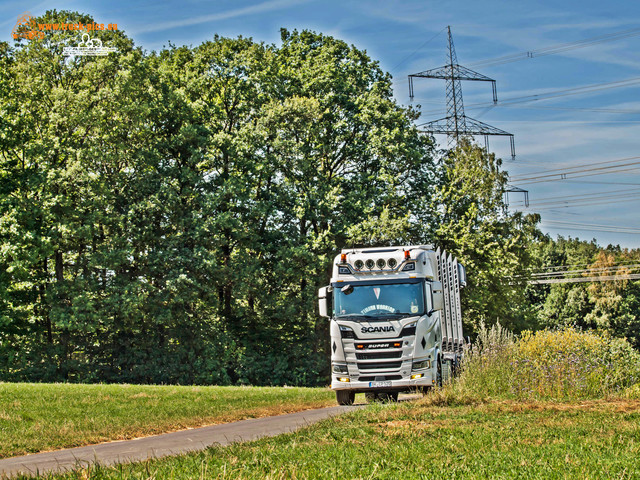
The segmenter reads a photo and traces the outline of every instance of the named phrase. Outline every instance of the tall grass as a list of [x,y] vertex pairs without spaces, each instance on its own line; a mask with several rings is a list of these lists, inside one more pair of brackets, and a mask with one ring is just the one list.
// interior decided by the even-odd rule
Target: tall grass
[[609,397],[613,396],[636,397],[640,390],[637,385],[640,380],[640,355],[626,340],[613,338],[596,332],[585,332],[572,328],[525,332],[518,338],[498,324],[488,329],[483,327],[476,341],[466,352],[460,376],[440,393],[441,402],[454,397],[461,397],[463,403],[468,403],[469,399],[494,398],[535,399],[560,399],[565,400]]

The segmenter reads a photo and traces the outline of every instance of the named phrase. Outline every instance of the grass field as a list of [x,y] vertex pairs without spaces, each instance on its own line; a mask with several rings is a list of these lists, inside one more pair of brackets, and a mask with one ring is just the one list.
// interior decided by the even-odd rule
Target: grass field
[[[95,467],[49,478],[142,479],[259,479],[438,479],[442,478],[501,479],[640,479],[640,355],[626,341],[572,329],[524,333],[518,338],[496,326],[490,330],[483,329],[475,345],[467,351],[460,376],[416,402],[382,405],[376,404],[286,435],[223,448],[212,448],[200,453],[107,468]],[[214,420],[233,421],[233,410],[243,419],[247,412],[282,413],[287,411],[285,396],[295,410],[303,400],[314,406],[334,403],[332,393],[326,390],[280,389],[219,389],[164,387],[100,387],[65,386],[57,400],[51,386],[19,386],[25,405],[4,395],[13,387],[0,384],[0,404],[9,406],[9,410],[0,410],[0,420],[14,427],[24,421],[32,422],[19,431],[9,431],[13,443],[28,435],[33,445],[45,424],[50,444],[69,417],[72,431],[108,431],[109,414],[118,421],[123,432],[134,421],[142,430],[156,428],[158,424],[176,425],[177,412],[187,419],[203,418],[204,405],[209,405]],[[100,429],[93,429],[90,418],[82,419],[85,402],[100,420]],[[28,387],[33,389],[32,396],[49,395],[49,399],[30,407]],[[71,416],[62,409],[73,403],[76,409]],[[68,401],[74,388],[79,388],[76,402]],[[15,421],[18,408],[27,419]],[[31,416],[34,410],[40,413],[37,422]],[[138,421],[139,411],[145,412],[141,425]],[[54,423],[46,419],[51,409]],[[0,430],[0,439],[4,442],[5,430]],[[77,434],[69,436],[76,441],[82,436]]]
[[224,448],[213,448],[201,453],[109,468],[94,468],[53,478],[182,479],[212,478],[218,479],[405,479],[473,478],[566,479],[640,478],[640,400],[563,402],[543,402],[492,401],[474,405],[436,406],[426,397],[424,401],[387,405],[377,405],[317,424],[296,433]]
[[50,384],[24,384],[0,383],[0,458],[114,440],[134,438],[199,426],[230,422],[249,418],[276,415],[335,404],[335,395],[327,389],[248,387],[210,387]]

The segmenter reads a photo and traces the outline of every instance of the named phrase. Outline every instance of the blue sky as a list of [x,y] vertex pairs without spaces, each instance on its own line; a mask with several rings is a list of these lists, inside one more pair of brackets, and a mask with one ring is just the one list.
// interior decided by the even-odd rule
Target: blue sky
[[[115,23],[145,49],[158,50],[168,43],[196,45],[216,34],[235,37],[240,35],[269,43],[279,43],[279,28],[310,29],[335,36],[364,49],[394,76],[394,92],[399,104],[421,105],[424,122],[445,116],[445,83],[438,80],[416,80],[414,100],[409,99],[406,75],[446,64],[446,26],[451,26],[459,62],[497,80],[499,104],[492,107],[490,85],[480,82],[464,82],[462,86],[467,115],[515,134],[517,158],[511,162],[507,138],[493,137],[489,147],[501,157],[516,186],[529,190],[530,208],[522,206],[523,195],[510,194],[511,208],[541,212],[543,232],[596,240],[604,246],[612,242],[627,247],[640,247],[640,157],[640,123],[640,2],[632,1],[476,1],[353,1],[315,0],[215,1],[53,1],[34,2],[0,1],[0,40],[8,41],[17,16],[27,10],[37,16],[49,9],[69,9],[91,14],[98,23]],[[627,37],[574,49],[576,41],[628,31]],[[520,53],[519,60],[496,65],[474,66],[477,62]],[[569,48],[559,54],[539,55],[541,49],[566,44]],[[524,183],[522,178],[543,175],[532,183]],[[576,87],[596,86],[580,93]],[[446,145],[446,137],[437,139]]]

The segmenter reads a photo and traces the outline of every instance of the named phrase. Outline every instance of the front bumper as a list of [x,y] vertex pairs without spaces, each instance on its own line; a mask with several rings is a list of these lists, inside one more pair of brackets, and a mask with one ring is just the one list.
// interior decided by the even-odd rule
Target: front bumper
[[435,385],[435,378],[430,370],[425,372],[415,372],[424,374],[423,378],[411,380],[410,378],[389,381],[390,386],[372,386],[371,384],[377,382],[365,381],[361,381],[351,378],[349,382],[344,382],[338,381],[334,374],[332,378],[331,389],[336,390],[350,390],[356,393],[384,391],[397,392],[414,390]]

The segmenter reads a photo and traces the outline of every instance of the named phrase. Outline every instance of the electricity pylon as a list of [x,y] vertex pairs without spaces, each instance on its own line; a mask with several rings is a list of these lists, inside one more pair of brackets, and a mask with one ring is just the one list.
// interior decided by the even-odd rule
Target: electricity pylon
[[466,136],[484,136],[485,146],[488,151],[488,136],[509,136],[512,158],[515,158],[515,147],[513,134],[474,119],[465,115],[462,95],[461,80],[492,82],[493,104],[497,103],[496,81],[486,76],[458,64],[450,27],[448,27],[448,49],[449,63],[441,67],[414,74],[408,76],[409,84],[409,95],[413,99],[413,78],[430,78],[446,80],[447,113],[446,117],[425,123],[419,126],[423,132],[433,134],[446,134],[448,138],[448,146],[451,147],[458,143],[460,138]]
[[[423,133],[438,134],[446,134],[448,138],[448,144],[450,148],[457,144],[462,136],[484,136],[485,148],[489,151],[489,136],[509,136],[512,159],[515,159],[515,152],[514,135],[505,131],[465,115],[462,95],[461,80],[491,82],[494,105],[498,101],[497,96],[496,81],[484,75],[459,65],[453,42],[450,26],[448,26],[448,49],[449,63],[441,67],[414,74],[408,76],[410,98],[414,97],[413,78],[430,78],[446,80],[447,116],[443,118],[435,120],[419,125]],[[528,191],[508,184],[505,190],[507,205],[508,203],[508,192],[514,192],[523,193],[525,197],[525,205],[529,206]]]

